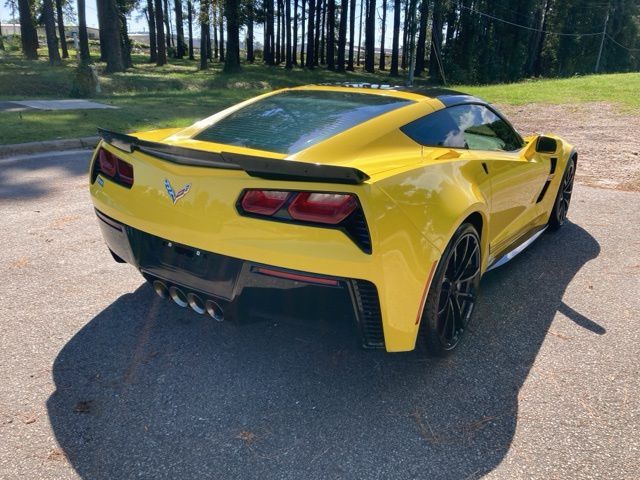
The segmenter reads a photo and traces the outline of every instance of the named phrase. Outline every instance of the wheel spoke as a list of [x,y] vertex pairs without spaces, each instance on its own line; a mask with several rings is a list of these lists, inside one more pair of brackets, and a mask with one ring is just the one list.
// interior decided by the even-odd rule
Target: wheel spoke
[[480,272],[480,268],[478,265],[475,270],[471,273],[467,275],[463,278],[460,278],[458,281],[462,283],[465,283],[470,281],[474,279]]
[[455,324],[452,313],[451,299],[449,298],[447,301],[446,314],[444,320],[441,324],[442,324],[441,336],[446,342],[447,338],[447,334],[448,328],[450,322]]
[[458,292],[456,295],[458,299],[462,298],[465,302],[470,301],[472,302],[475,301],[475,295],[471,293],[467,292]]
[[[470,236],[464,236],[465,240],[464,251],[460,257],[455,259],[454,275],[454,279],[458,280],[457,279],[462,272],[466,265],[466,260],[465,262],[467,252],[469,247],[470,240]],[[457,246],[456,249],[457,251]]]
[[464,262],[464,266],[456,277],[456,281],[462,281],[461,278],[462,276],[466,271],[469,267],[473,260],[474,260],[475,254],[478,250],[478,246],[476,242],[470,254],[466,259]]
[[451,339],[455,338],[458,329],[462,327],[462,313],[461,308],[458,302],[456,297],[452,297],[451,300],[453,318],[452,335]]

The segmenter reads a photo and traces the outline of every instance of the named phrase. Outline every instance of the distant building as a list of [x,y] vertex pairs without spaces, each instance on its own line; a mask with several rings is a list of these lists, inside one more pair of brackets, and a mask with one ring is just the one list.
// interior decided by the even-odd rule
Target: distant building
[[[1,24],[1,28],[3,36],[20,35],[21,31],[20,24]],[[68,39],[72,38],[73,34],[78,35],[79,27],[75,25],[65,25],[65,32]],[[99,40],[99,28],[87,27],[87,35],[90,40]],[[44,27],[37,27],[37,32],[39,37],[45,38],[45,31]]]

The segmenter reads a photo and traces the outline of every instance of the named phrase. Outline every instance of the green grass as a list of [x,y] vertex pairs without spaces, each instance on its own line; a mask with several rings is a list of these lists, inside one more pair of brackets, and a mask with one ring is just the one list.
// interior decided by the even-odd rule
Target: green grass
[[[185,60],[172,60],[170,65],[159,67],[146,63],[145,56],[134,56],[135,67],[125,73],[110,75],[100,74],[101,94],[95,96],[95,100],[118,107],[113,110],[46,111],[6,112],[0,113],[0,144],[6,144],[94,135],[98,126],[121,131],[134,131],[158,128],[186,126],[221,109],[245,99],[276,88],[313,83],[356,82],[387,83],[402,83],[404,77],[393,79],[386,73],[368,74],[361,71],[340,74],[322,69],[311,71],[296,68],[290,71],[280,67],[268,67],[261,65],[244,65],[242,73],[230,75],[221,74],[221,64],[213,63],[208,71],[199,71],[197,62]],[[624,108],[640,109],[640,73],[634,74],[602,75],[553,80],[528,81],[514,84],[483,86],[462,86],[458,88],[496,103],[521,104],[533,102],[564,103],[603,101],[617,103]],[[46,60],[46,51],[42,51],[40,60],[31,62],[21,59],[17,50],[0,55],[0,100],[68,98],[75,70],[75,52],[70,52],[72,59],[64,61],[62,67],[50,67]],[[99,72],[104,68],[104,64],[96,64]]]
[[558,79],[530,80],[517,83],[481,86],[460,86],[459,89],[484,98],[492,102],[518,105],[530,103],[551,103],[556,104],[594,102],[609,102],[617,104],[626,110],[640,110],[640,73],[625,73],[623,74],[606,74]]

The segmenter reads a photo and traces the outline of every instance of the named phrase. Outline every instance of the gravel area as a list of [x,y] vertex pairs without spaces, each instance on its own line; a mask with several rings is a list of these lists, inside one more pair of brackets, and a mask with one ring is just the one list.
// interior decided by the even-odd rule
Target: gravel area
[[553,105],[551,104],[533,104],[517,106],[509,105],[497,105],[523,135],[535,133],[556,133],[577,147],[579,155],[577,181],[589,185],[605,188],[634,191],[640,191],[640,115],[623,112],[619,107],[603,102],[591,103]]

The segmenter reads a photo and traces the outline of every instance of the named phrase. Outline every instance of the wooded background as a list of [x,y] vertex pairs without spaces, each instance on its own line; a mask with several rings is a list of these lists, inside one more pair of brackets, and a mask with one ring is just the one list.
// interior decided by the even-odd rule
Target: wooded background
[[[148,60],[161,66],[175,58],[188,58],[199,62],[200,69],[207,69],[214,62],[223,62],[227,72],[240,70],[243,62],[259,62],[287,67],[324,68],[340,71],[362,68],[367,72],[388,71],[391,76],[412,74],[429,78],[435,83],[489,83],[513,81],[528,77],[566,76],[597,72],[640,71],[640,2],[636,0],[190,0],[97,0],[99,31],[99,59],[106,63],[105,72],[120,72],[132,67],[132,43],[127,32],[133,15],[144,16],[149,30]],[[80,64],[93,62],[86,32],[86,0],[6,0],[6,5],[20,18],[22,54],[29,59],[38,59],[38,38],[36,26],[44,25],[48,59],[53,66],[70,55],[64,26],[65,18],[78,18]],[[0,34],[0,49],[5,48]]]

